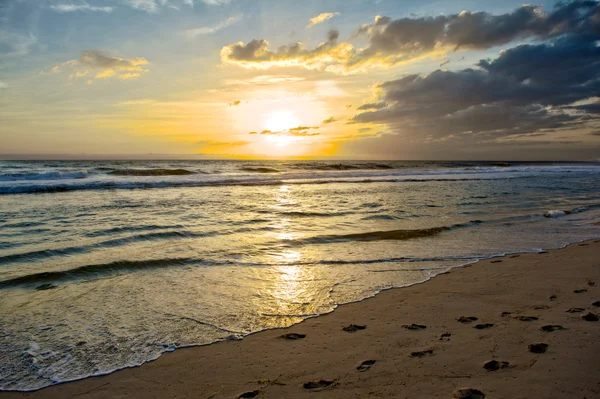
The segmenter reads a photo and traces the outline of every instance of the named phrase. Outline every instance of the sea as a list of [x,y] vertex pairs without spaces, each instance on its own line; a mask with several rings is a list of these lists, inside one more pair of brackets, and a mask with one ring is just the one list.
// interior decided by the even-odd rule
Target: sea
[[28,391],[143,364],[178,348],[237,339],[261,330],[285,327],[332,311],[339,305],[371,297],[383,290],[422,283],[452,268],[509,253],[537,252],[600,237],[600,163],[521,162],[345,161],[0,161],[0,390]]

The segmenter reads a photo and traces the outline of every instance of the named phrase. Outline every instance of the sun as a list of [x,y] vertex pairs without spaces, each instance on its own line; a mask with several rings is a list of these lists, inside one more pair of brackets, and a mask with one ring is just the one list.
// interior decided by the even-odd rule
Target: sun
[[300,124],[297,117],[289,111],[280,111],[271,113],[265,123],[265,127],[272,132],[278,132],[290,129],[299,126]]

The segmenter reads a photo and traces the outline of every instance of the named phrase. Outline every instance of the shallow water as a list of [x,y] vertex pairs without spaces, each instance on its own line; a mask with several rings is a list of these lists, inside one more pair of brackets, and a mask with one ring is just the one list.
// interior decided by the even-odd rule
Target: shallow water
[[[177,347],[237,338],[262,329],[287,326],[307,318],[333,310],[338,304],[363,299],[384,289],[420,283],[447,269],[483,258],[514,252],[537,251],[600,236],[600,164],[401,162],[279,162],[175,161],[83,162],[0,162],[0,389],[29,390],[143,363]],[[569,211],[551,219],[543,216],[548,210]]]

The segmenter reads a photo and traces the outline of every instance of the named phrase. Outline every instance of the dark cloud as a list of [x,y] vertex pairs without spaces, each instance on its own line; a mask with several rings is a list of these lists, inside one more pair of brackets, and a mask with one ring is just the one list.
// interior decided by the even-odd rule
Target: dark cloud
[[[600,92],[600,48],[597,44],[600,35],[592,35],[594,23],[589,22],[591,9],[597,13],[598,2],[578,2],[559,7],[563,12],[529,23],[531,31],[542,32],[541,26],[556,26],[564,35],[539,44],[520,45],[504,51],[495,60],[483,60],[478,63],[479,69],[467,69],[456,71],[437,70],[427,75],[413,74],[377,85],[380,102],[362,105],[358,110],[370,110],[354,116],[352,122],[384,124],[412,139],[429,142],[451,140],[471,143],[499,139],[503,137],[585,127],[600,120],[600,102],[597,97]],[[579,9],[581,20],[574,22],[573,10]],[[572,28],[572,33],[564,33],[566,28]],[[520,18],[529,20],[525,12]]]
[[322,123],[324,124],[328,124],[332,123],[336,121],[336,120],[333,116],[324,120],[323,121]]
[[581,84],[591,81],[600,77],[600,49],[592,38],[583,37],[578,35],[573,35],[553,42],[534,45],[520,45],[502,52],[498,58],[492,61],[483,59],[478,65],[488,72],[509,77],[521,82],[527,81],[531,84],[556,86]]
[[357,108],[357,110],[368,110],[372,109],[376,110],[384,108],[387,106],[387,103],[383,102],[378,102],[380,103],[367,103],[362,105]]
[[455,48],[486,49],[493,46],[505,44],[518,39],[529,38],[543,39],[568,33],[589,34],[597,34],[600,28],[599,9],[598,2],[582,0],[568,3],[559,3],[550,13],[544,13],[540,6],[524,5],[509,13],[495,15],[485,12],[473,12],[465,11],[454,15],[422,18],[404,18],[395,20],[385,17],[376,18],[375,23],[362,26],[358,32],[368,36],[370,44],[364,51],[364,55],[381,54],[395,54],[428,51],[441,44]]

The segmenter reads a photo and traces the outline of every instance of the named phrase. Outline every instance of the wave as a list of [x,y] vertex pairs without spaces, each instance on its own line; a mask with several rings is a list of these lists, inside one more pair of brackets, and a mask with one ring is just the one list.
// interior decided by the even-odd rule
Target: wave
[[148,241],[168,239],[197,238],[213,236],[219,234],[214,231],[201,232],[185,231],[166,231],[162,232],[155,232],[144,234],[134,235],[121,238],[117,238],[86,245],[74,246],[55,249],[40,250],[0,256],[0,265],[10,263],[45,259],[57,256],[65,256],[86,253],[98,248],[116,247],[142,241]]
[[345,234],[323,235],[310,237],[303,239],[295,240],[291,245],[332,243],[337,242],[362,241],[399,240],[405,240],[430,237],[436,236],[445,231],[477,225],[484,222],[480,220],[473,220],[473,221],[453,225],[420,229],[403,229],[384,231],[363,232],[359,233]]
[[260,173],[280,173],[280,171],[276,169],[272,168],[264,167],[241,167],[239,170],[247,172]]
[[0,174],[0,181],[20,181],[43,180],[52,180],[75,179],[83,179],[89,176],[87,170],[79,170],[77,171],[56,171],[33,173],[10,173]]
[[[35,273],[0,281],[0,289],[35,286],[36,289],[41,290],[56,288],[55,284],[84,280],[97,279],[129,272],[133,272],[159,268],[181,267],[195,265],[219,266],[235,264],[239,266],[260,267],[281,266],[281,263],[261,263],[225,260],[216,261],[203,258],[191,258],[172,258],[141,260],[124,260],[101,264],[93,264],[60,271]],[[325,265],[357,265],[397,263],[418,263],[446,261],[454,262],[461,261],[473,261],[496,256],[500,256],[505,254],[481,255],[474,254],[470,256],[454,256],[418,258],[414,257],[395,257],[379,259],[333,260],[323,260],[311,262],[286,262],[282,265],[291,266],[305,266],[318,264]],[[393,269],[397,271],[433,270],[446,267],[428,266],[399,269]],[[371,272],[381,272],[376,269]]]
[[394,169],[396,168],[392,165],[380,163],[325,163],[303,164],[302,163],[290,165],[295,168],[299,168],[309,170],[320,170],[324,171],[329,170],[366,170],[389,169]]
[[[487,167],[474,170],[456,169],[401,170],[397,169],[385,170],[358,171],[354,170],[342,172],[338,171],[323,172],[307,171],[281,172],[273,168],[245,166],[241,168],[249,174],[240,175],[239,170],[234,174],[209,174],[205,172],[195,172],[185,169],[121,169],[105,174],[95,174],[93,178],[57,182],[49,181],[30,182],[24,181],[0,181],[0,194],[56,193],[83,190],[148,189],[182,187],[249,186],[324,184],[408,183],[466,181],[484,181],[498,179],[535,178],[548,173],[563,173],[571,171],[598,172],[600,168],[596,166],[560,167],[514,167],[507,168]],[[128,175],[137,179],[127,179]],[[113,178],[120,174],[122,178]]]
[[[252,179],[233,179],[206,181],[121,181],[105,181],[99,180],[91,181],[86,184],[33,184],[29,185],[21,184],[10,186],[0,186],[0,195],[21,194],[34,194],[57,193],[88,190],[112,190],[116,189],[125,190],[206,187],[233,186],[276,186],[285,185],[336,184],[358,184],[381,183],[415,183],[438,182],[469,181],[483,181],[495,179],[491,177],[471,178],[432,178],[425,176],[421,178],[397,178],[353,179],[310,179],[280,179],[276,180]],[[530,176],[521,176],[525,178]]]
[[155,268],[162,268],[174,266],[181,266],[201,262],[201,259],[187,258],[172,258],[168,259],[161,259],[141,261],[119,261],[103,264],[96,264],[83,266],[72,269],[61,271],[36,273],[1,281],[0,282],[0,289],[11,288],[28,285],[41,284],[38,289],[42,289],[54,288],[50,283],[57,283],[63,281],[71,281],[116,274],[128,271]]
[[197,174],[195,172],[184,169],[121,169],[108,172],[107,174],[111,175],[124,176],[177,176]]

